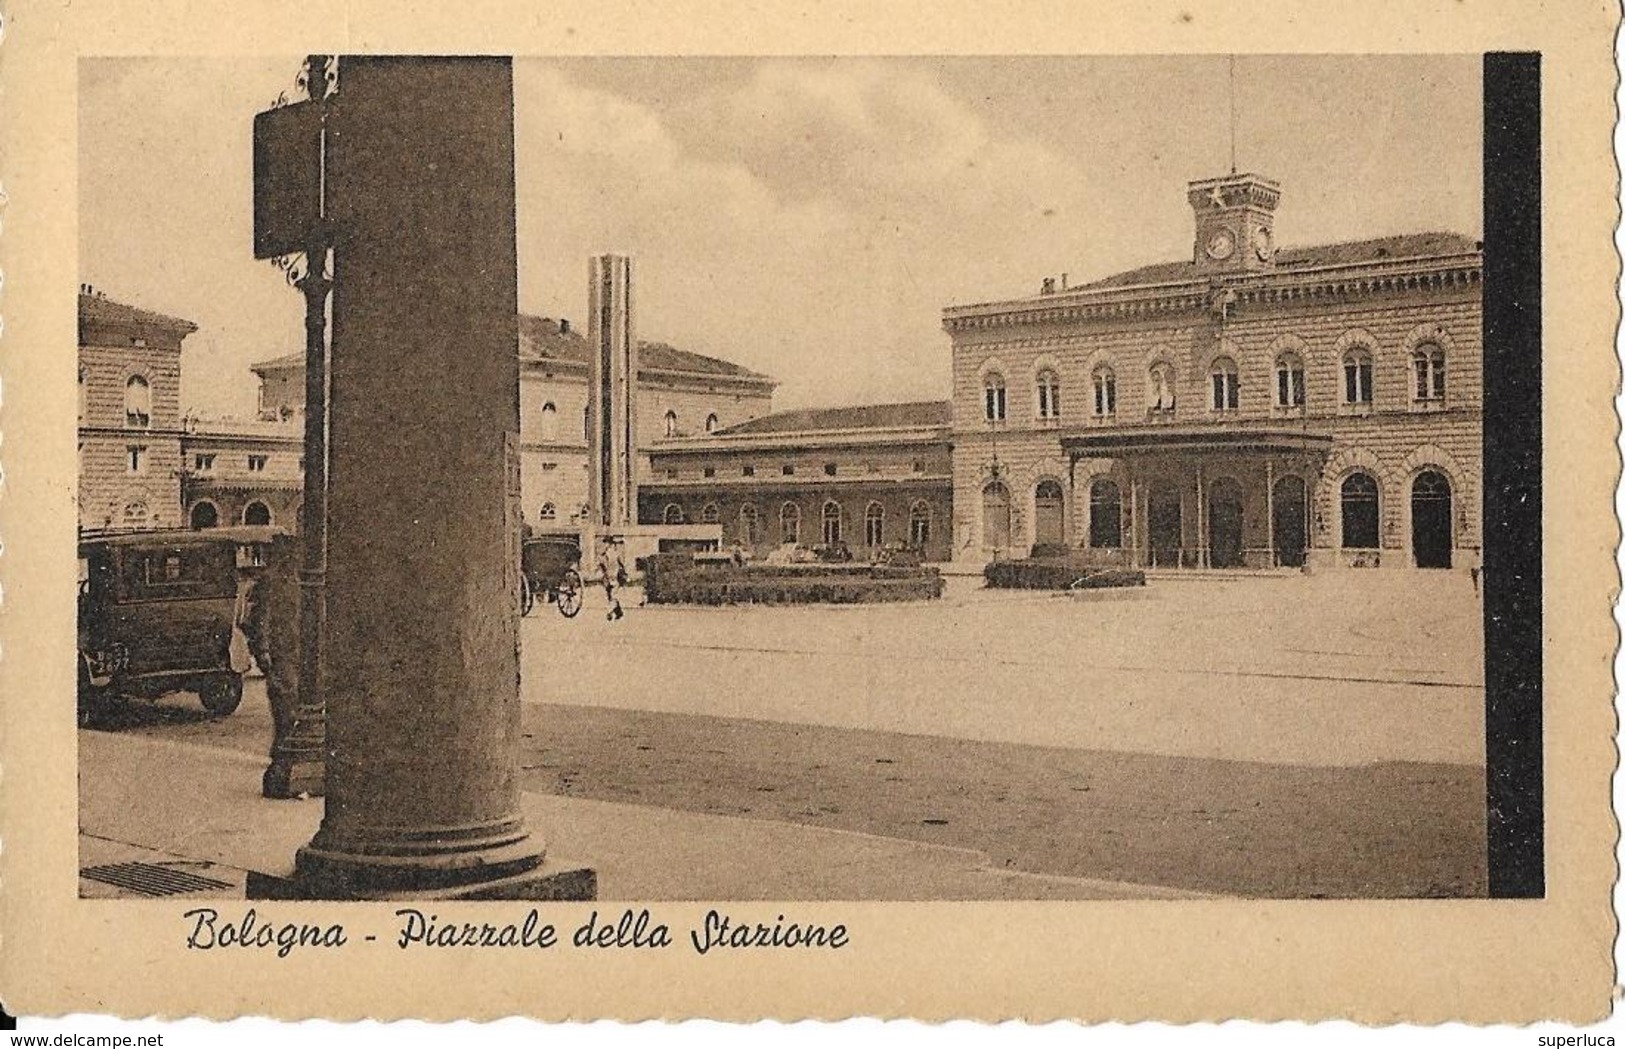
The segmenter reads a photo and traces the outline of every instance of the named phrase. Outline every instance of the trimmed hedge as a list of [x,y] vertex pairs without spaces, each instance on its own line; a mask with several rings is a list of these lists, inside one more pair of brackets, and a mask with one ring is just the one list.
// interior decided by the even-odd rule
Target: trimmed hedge
[[782,578],[750,579],[747,574],[729,575],[696,572],[671,578],[649,599],[651,603],[675,603],[709,605],[754,604],[842,604],[908,601],[940,598],[944,585],[941,576],[934,573],[907,579],[843,578]]
[[842,604],[920,600],[940,598],[945,583],[937,570],[888,566],[810,564],[737,566],[729,562],[695,564],[690,557],[679,561],[676,554],[650,558],[645,577],[645,599],[651,604]]
[[994,560],[983,569],[987,587],[1013,589],[1058,590],[1108,587],[1143,586],[1146,579],[1142,571],[1094,566],[1069,558],[1047,559]]

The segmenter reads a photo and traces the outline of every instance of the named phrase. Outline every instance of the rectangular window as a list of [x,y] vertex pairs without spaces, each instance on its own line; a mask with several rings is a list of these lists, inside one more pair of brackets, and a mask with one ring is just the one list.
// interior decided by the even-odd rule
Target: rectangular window
[[216,455],[213,453],[197,453],[194,458],[194,469],[200,473],[213,471],[215,463]]
[[714,467],[708,467],[703,467],[703,476],[707,478],[712,478],[716,476],[716,471]]
[[745,465],[742,469],[742,475],[746,477],[751,477],[755,476],[755,469],[754,465]]
[[784,464],[781,471],[783,476],[793,476],[795,472],[795,468],[793,464]]
[[836,476],[837,472],[837,464],[833,463],[826,463],[824,466],[823,471],[826,476]]
[[247,458],[247,469],[251,472],[263,472],[266,468],[268,461],[268,456],[264,455],[249,455]]
[[1371,404],[1373,400],[1373,373],[1372,364],[1368,361],[1347,361],[1344,367],[1345,391],[1345,404]]
[[143,473],[145,468],[147,450],[145,446],[127,446],[127,473],[134,475]]

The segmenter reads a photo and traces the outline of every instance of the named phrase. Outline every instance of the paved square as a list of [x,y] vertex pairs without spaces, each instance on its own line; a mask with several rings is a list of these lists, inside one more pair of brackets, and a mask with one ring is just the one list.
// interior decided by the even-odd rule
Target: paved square
[[[1468,579],[1451,573],[1350,573],[1265,578],[1156,580],[1143,589],[1070,595],[982,590],[977,579],[953,578],[943,601],[904,605],[777,608],[636,607],[633,589],[624,620],[607,622],[600,590],[573,621],[544,606],[523,623],[522,789],[544,795],[875,836],[976,853],[1011,876],[998,895],[1116,894],[1208,893],[1271,897],[1473,896],[1486,891],[1481,610]],[[189,695],[132,705],[103,728],[264,755],[271,734],[262,681],[251,678],[242,710],[221,722],[204,719]],[[870,886],[889,898],[933,897],[933,880]],[[707,886],[702,871],[687,871],[688,893]],[[647,857],[649,864],[682,864],[676,855]]]

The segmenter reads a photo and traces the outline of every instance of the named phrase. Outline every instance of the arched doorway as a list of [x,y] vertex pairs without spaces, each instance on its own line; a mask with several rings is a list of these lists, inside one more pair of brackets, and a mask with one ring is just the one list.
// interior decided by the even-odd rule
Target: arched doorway
[[1182,542],[1182,516],[1181,495],[1179,489],[1171,485],[1157,485],[1151,489],[1148,498],[1148,534],[1150,563],[1152,567],[1179,567]]
[[243,521],[244,525],[259,526],[271,525],[272,521],[271,513],[267,505],[263,502],[256,500],[246,506],[243,513]]
[[1288,475],[1275,482],[1273,492],[1273,538],[1277,564],[1284,567],[1300,567],[1304,565],[1307,543],[1307,509],[1306,486],[1303,478]]
[[1008,549],[1011,544],[1012,527],[1011,516],[1011,502],[1009,489],[1000,482],[992,482],[984,488],[982,495],[983,546],[996,550]]
[[1208,530],[1209,564],[1215,568],[1233,568],[1243,565],[1243,505],[1240,484],[1232,478],[1218,478],[1208,487]]
[[190,513],[190,524],[193,529],[206,529],[216,527],[219,522],[218,510],[212,502],[205,500],[194,505]]
[[1416,477],[1412,485],[1411,502],[1412,545],[1416,567],[1421,568],[1450,568],[1452,563],[1452,495],[1448,478],[1436,471],[1424,471]]
[[1052,480],[1044,480],[1038,484],[1035,490],[1034,543],[1065,545],[1065,502],[1063,489],[1059,482]]

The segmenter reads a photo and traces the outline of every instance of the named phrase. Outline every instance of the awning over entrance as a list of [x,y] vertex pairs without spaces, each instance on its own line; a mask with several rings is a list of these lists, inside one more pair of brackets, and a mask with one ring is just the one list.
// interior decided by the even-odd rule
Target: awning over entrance
[[1082,433],[1062,437],[1060,443],[1070,458],[1116,458],[1135,454],[1204,453],[1222,453],[1235,454],[1328,453],[1334,440],[1329,433],[1297,429],[1175,428],[1161,426]]

